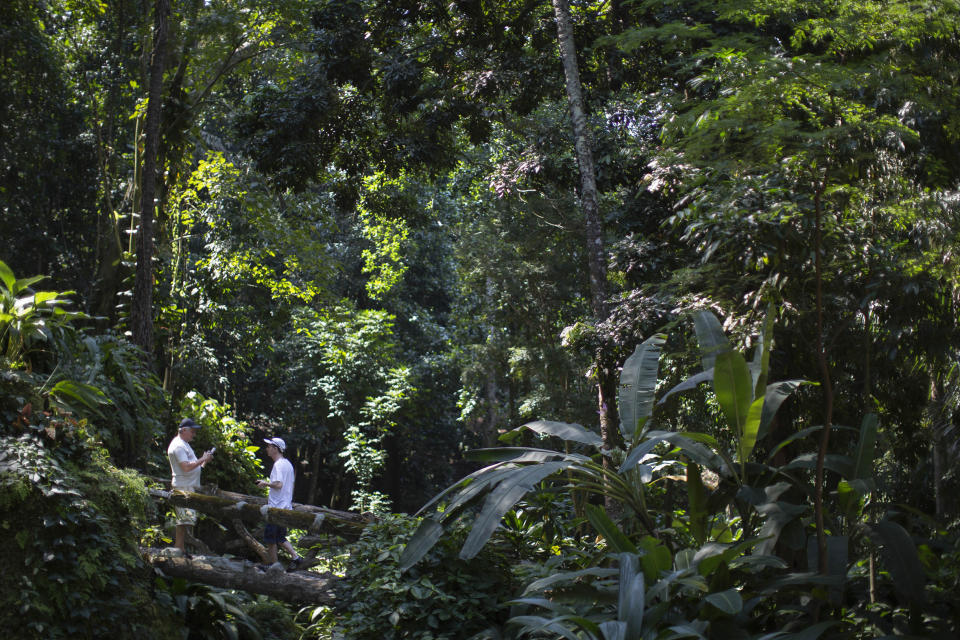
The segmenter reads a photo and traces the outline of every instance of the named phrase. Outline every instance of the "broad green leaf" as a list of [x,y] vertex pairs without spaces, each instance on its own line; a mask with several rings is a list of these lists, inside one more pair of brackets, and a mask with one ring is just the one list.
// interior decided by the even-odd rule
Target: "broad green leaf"
[[640,546],[646,553],[640,557],[640,561],[647,581],[652,584],[656,582],[660,577],[662,573],[668,572],[672,569],[673,559],[670,550],[661,542],[649,536],[645,536],[640,542]]
[[655,334],[636,347],[634,352],[625,362],[621,372],[619,384],[618,405],[621,421],[621,431],[625,439],[629,441],[634,438],[643,419],[651,417],[655,399],[655,392],[659,368],[660,353],[667,336],[663,334]]
[[[705,467],[723,474],[725,467],[729,473],[734,473],[731,462],[719,452],[719,446],[714,438],[710,435],[693,432],[685,432],[681,433],[664,431],[652,431],[646,434],[651,440],[665,441],[677,447],[688,457]],[[712,448],[707,448],[700,443],[706,443]]]
[[619,469],[619,473],[623,473],[636,465],[663,440],[656,438],[652,438],[632,448]]
[[780,501],[775,501],[755,506],[756,511],[766,519],[757,535],[762,541],[755,548],[755,555],[768,555],[772,552],[781,533],[788,524],[808,511],[808,507]]
[[539,420],[522,425],[515,430],[520,430],[525,428],[544,435],[557,437],[559,438],[593,446],[599,449],[602,448],[603,443],[602,439],[598,434],[594,433],[575,423],[569,423],[541,420]]
[[12,291],[16,294],[47,278],[47,276],[41,275],[19,279],[13,284]]
[[773,419],[783,402],[800,386],[806,384],[814,384],[803,380],[788,380],[769,384],[766,388],[765,399],[759,427],[758,428],[757,439],[761,439],[766,436]]
[[630,638],[637,638],[641,637],[645,604],[645,591],[644,574],[638,571],[638,559],[634,553],[620,553],[619,558],[619,567],[618,620],[626,624],[626,636]]
[[407,543],[401,556],[399,562],[401,572],[405,571],[417,563],[436,544],[443,532],[443,526],[437,521],[431,518],[427,518],[422,521],[412,537]]
[[743,435],[743,430],[753,397],[753,388],[750,374],[743,356],[737,351],[728,351],[717,355],[714,370],[714,390],[718,401],[731,428],[739,441]]
[[694,388],[701,383],[713,380],[714,370],[715,369],[711,368],[700,372],[692,376],[671,389],[658,401],[658,405],[663,404],[671,395],[685,391]]
[[[467,451],[463,454],[465,459],[477,462],[539,462],[563,458],[567,455],[561,452],[543,449],[516,447],[500,447],[485,449],[474,449]],[[589,461],[584,455],[579,457]]]
[[0,279],[10,293],[15,295],[14,287],[16,279],[12,271],[7,264],[0,260]]
[[750,406],[743,430],[743,433],[738,443],[738,450],[741,464],[745,463],[754,449],[757,439],[757,435],[761,419],[761,415],[764,402],[764,397],[759,397]]
[[[43,305],[45,303],[52,300],[56,300],[60,294],[60,293],[52,291],[39,291],[34,294],[34,304],[37,306]],[[65,303],[69,301],[66,300],[61,300]]]
[[822,425],[817,425],[819,426],[810,427],[792,434],[774,447],[770,452],[767,458],[768,463],[771,461],[777,452],[794,441],[800,439],[817,432],[822,429]]
[[531,593],[540,592],[556,584],[566,582],[573,582],[584,577],[607,578],[618,574],[620,572],[616,569],[601,567],[591,567],[586,569],[575,571],[557,573],[535,581],[530,584],[525,588],[524,593]]
[[712,312],[704,310],[694,314],[694,327],[701,353],[703,372],[714,368],[714,361],[719,354],[730,351],[731,347],[719,321]]
[[721,611],[730,615],[734,615],[740,612],[743,607],[743,601],[739,592],[735,589],[728,589],[728,590],[716,593],[712,593],[704,597],[706,601]]
[[[847,456],[839,454],[827,454],[824,463],[825,468],[835,472],[846,478],[850,477],[852,466],[852,460]],[[817,465],[817,453],[808,453],[796,457],[791,462],[784,466],[784,470],[799,469],[804,469],[815,470]]]
[[704,620],[681,625],[675,625],[668,628],[675,634],[670,636],[671,640],[680,638],[695,637],[704,640],[708,640],[704,634],[707,624]]
[[78,401],[89,408],[94,409],[104,404],[109,404],[111,401],[100,389],[94,386],[70,380],[61,380],[50,389],[50,395],[61,399],[65,397],[72,398]]
[[838,624],[838,621],[829,621],[815,624],[798,632],[791,633],[784,637],[784,640],[816,640],[829,628]]
[[774,309],[772,302],[767,308],[763,323],[760,341],[756,348],[753,361],[751,365],[751,372],[753,376],[754,388],[754,398],[758,398],[764,395],[769,374],[769,362],[773,339]]
[[585,511],[588,519],[593,526],[597,531],[607,542],[609,546],[613,551],[620,552],[638,553],[638,549],[609,517],[601,506],[589,504],[585,504]]
[[863,418],[860,430],[860,436],[854,461],[853,474],[852,479],[865,479],[873,477],[873,468],[875,453],[875,445],[878,433],[878,418],[876,414],[870,413]]
[[548,618],[537,616],[515,616],[508,620],[509,623],[519,625],[524,627],[534,634],[544,631],[550,631],[570,640],[582,640],[579,634],[559,623],[566,617]]
[[473,558],[485,544],[499,524],[504,514],[510,509],[527,493],[533,490],[535,484],[547,477],[572,465],[570,461],[555,461],[521,468],[514,474],[502,480],[486,499],[483,507],[476,519],[460,553],[460,559],[467,560]]
[[690,531],[699,546],[705,543],[707,535],[707,505],[706,488],[703,483],[699,465],[692,461],[687,464],[687,475],[686,479],[689,509],[689,523]]
[[606,621],[598,625],[602,640],[626,640],[632,636],[628,636],[628,626],[626,622],[620,621]]
[[893,580],[893,585],[899,595],[907,601],[920,604],[925,600],[924,593],[926,578],[915,544],[905,529],[897,523],[890,520],[883,520],[868,527],[874,541],[880,544],[883,558]]

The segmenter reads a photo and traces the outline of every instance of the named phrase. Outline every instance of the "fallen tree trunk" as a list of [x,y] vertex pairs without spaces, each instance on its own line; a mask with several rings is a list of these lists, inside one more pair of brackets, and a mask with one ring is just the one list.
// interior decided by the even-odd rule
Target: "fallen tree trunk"
[[234,560],[216,556],[170,556],[167,549],[141,548],[141,553],[146,561],[169,576],[229,589],[236,589],[264,595],[298,605],[334,605],[336,601],[334,587],[339,578],[331,574],[320,574],[304,571],[287,573],[277,565],[267,568],[246,561]]
[[239,519],[246,523],[257,524],[264,522],[277,524],[289,528],[303,529],[312,534],[323,533],[332,533],[354,539],[358,537],[369,521],[356,514],[351,514],[349,519],[341,517],[342,513],[317,507],[310,510],[283,509],[268,507],[261,497],[262,503],[258,502],[255,497],[238,494],[242,499],[180,491],[149,490],[150,495],[162,499],[175,506],[193,509],[215,517],[226,522]]
[[[370,514],[362,514],[312,505],[297,503],[293,503],[290,510],[312,513],[318,513],[331,516],[341,520],[356,523],[361,529],[376,519]],[[235,500],[262,505],[268,504],[265,497],[243,494],[219,489],[215,489],[209,492],[205,491],[200,492]]]

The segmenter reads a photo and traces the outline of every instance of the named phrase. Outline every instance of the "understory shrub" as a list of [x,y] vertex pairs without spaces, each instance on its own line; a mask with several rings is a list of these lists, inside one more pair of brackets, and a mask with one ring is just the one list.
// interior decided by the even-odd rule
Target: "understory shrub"
[[153,571],[142,562],[135,544],[137,524],[144,521],[147,502],[144,489],[136,474],[116,470],[107,461],[106,452],[84,439],[83,423],[56,416],[41,415],[21,434],[0,436],[0,527],[7,542],[0,551],[0,625],[26,638],[82,638],[113,637],[165,638],[177,633],[174,621],[153,602]]
[[347,604],[336,620],[336,628],[345,640],[376,640],[409,639],[424,640],[463,639],[506,620],[507,609],[501,604],[509,599],[514,589],[510,564],[506,556],[490,545],[471,561],[460,560],[458,556],[466,531],[456,530],[438,543],[417,566],[405,572],[400,571],[399,560],[404,546],[417,526],[417,519],[399,515],[384,515],[378,523],[368,526],[359,540],[350,546],[344,581],[346,585],[338,597]]
[[191,445],[198,456],[212,447],[216,447],[216,452],[212,461],[205,465],[202,475],[202,484],[214,484],[223,489],[250,494],[261,494],[262,490],[257,488],[256,481],[263,476],[262,464],[255,454],[259,447],[251,442],[247,423],[236,419],[230,414],[231,406],[203,396],[195,391],[191,391],[181,400],[180,416],[189,417],[202,426]]

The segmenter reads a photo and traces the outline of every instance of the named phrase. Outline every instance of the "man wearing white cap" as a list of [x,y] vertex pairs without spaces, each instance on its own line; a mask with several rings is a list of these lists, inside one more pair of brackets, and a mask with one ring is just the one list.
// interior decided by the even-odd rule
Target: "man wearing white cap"
[[[259,480],[256,484],[261,487],[269,487],[268,502],[269,507],[288,509],[292,508],[292,501],[294,482],[294,470],[292,464],[284,456],[286,445],[283,439],[276,437],[265,439],[267,453],[274,462],[270,475],[269,481]],[[303,560],[286,538],[286,528],[268,522],[265,527],[264,540],[272,564],[278,562],[277,545],[281,543],[285,550],[290,553],[293,559],[288,568],[295,569],[299,567]]]

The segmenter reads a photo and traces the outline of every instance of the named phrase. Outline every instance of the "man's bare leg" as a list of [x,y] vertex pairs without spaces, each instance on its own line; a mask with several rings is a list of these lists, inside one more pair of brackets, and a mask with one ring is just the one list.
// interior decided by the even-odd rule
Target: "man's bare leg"
[[174,546],[184,552],[185,552],[185,547],[186,531],[187,525],[182,525],[178,524],[175,528],[175,539]]

